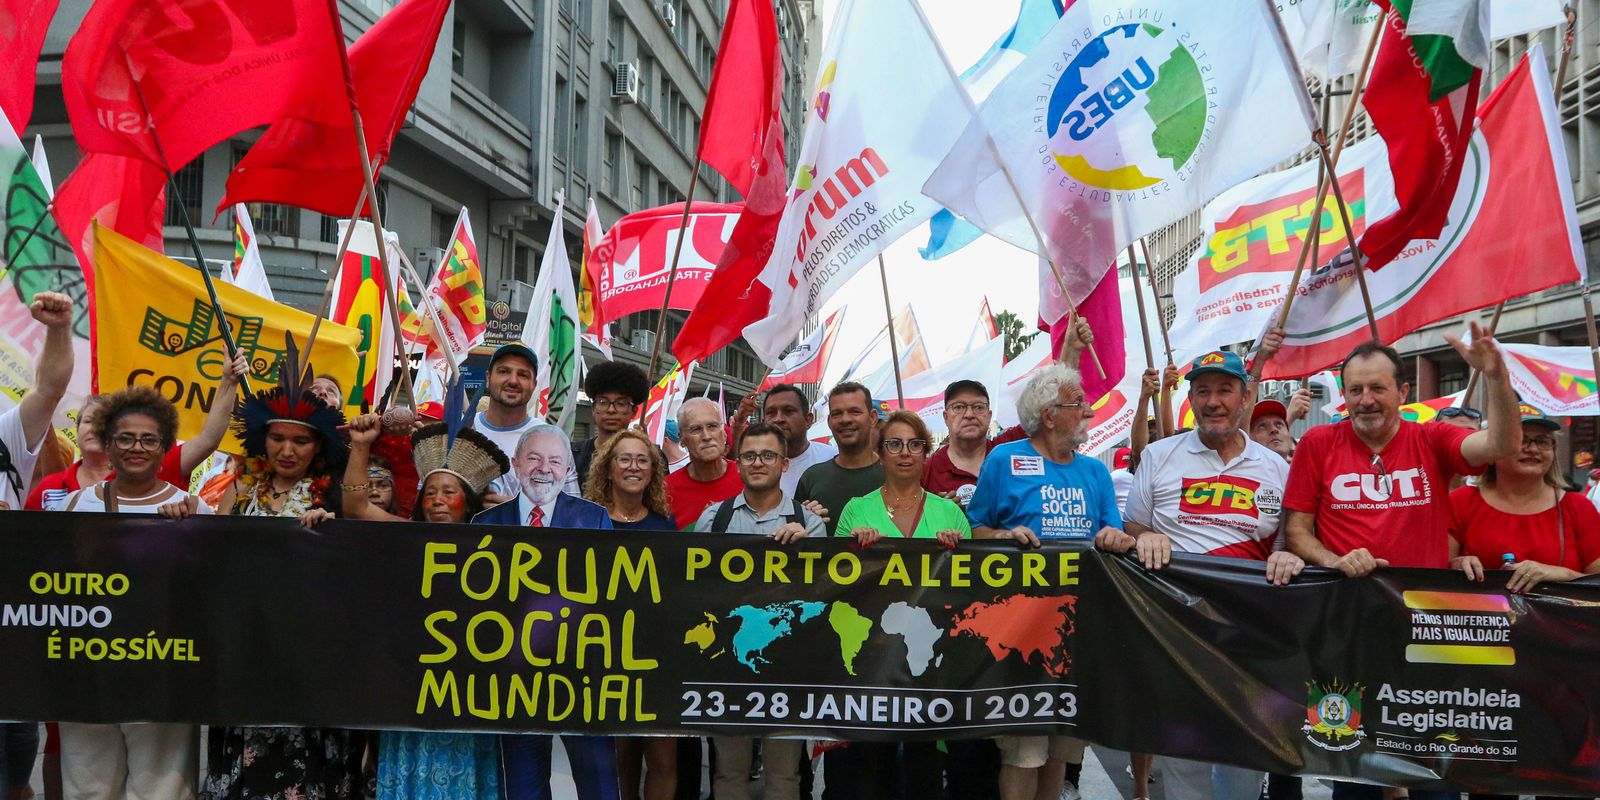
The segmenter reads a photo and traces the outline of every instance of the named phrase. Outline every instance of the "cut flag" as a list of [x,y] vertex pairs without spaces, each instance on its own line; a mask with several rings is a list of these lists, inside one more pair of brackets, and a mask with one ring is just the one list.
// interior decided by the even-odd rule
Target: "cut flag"
[[558,201],[520,340],[539,358],[533,404],[530,413],[570,432],[575,421],[581,357],[579,346],[579,309],[563,232],[564,200]]
[[274,298],[259,251],[255,234],[247,206],[239,204],[234,206],[234,227],[235,251],[233,263],[221,271],[221,279],[272,302]]
[[1359,241],[1367,268],[1376,270],[1390,263],[1412,239],[1437,239],[1444,228],[1462,171],[1477,105],[1482,72],[1489,65],[1488,0],[1375,0],[1386,9],[1382,37],[1362,103],[1386,147],[1399,211],[1370,225]]
[[[747,250],[739,235],[758,203],[753,193],[709,288],[674,345],[673,352],[683,362],[708,355],[742,334],[760,359],[773,366],[807,321],[862,266],[891,243],[928,219],[938,208],[920,188],[970,116],[970,105],[913,0],[845,0],[837,13],[821,58],[821,71],[806,125],[795,177],[774,238],[758,251]],[[730,255],[741,260],[739,268],[730,269]],[[750,264],[760,264],[755,274],[744,271]]]
[[[393,290],[398,290],[398,236],[392,231],[385,231],[389,249],[386,254],[387,276],[380,267],[377,239],[371,222],[357,219],[345,256],[335,280],[329,317],[332,321],[360,331],[363,337],[357,349],[359,357],[355,381],[347,387],[346,405],[374,408],[383,397],[394,375],[397,356],[384,282]],[[339,220],[339,235],[341,239],[351,220]]]
[[[725,251],[744,205],[696,202],[691,207],[685,232],[682,202],[643,210],[624,216],[590,244],[590,225],[585,227],[584,271],[595,287],[595,324],[604,324],[641,311],[659,311],[665,298],[675,250],[679,255],[669,308],[684,310],[696,308]],[[591,228],[600,230],[597,215]],[[684,240],[681,251],[677,249],[680,238]]]
[[845,309],[841,307],[833,313],[803,341],[783,357],[779,365],[771,371],[758,389],[763,391],[779,384],[814,384],[822,382],[836,337],[842,325]]
[[189,163],[211,146],[241,132],[290,116],[313,119],[337,109],[349,117],[341,64],[342,34],[334,5],[325,0],[235,0],[225,3],[184,3],[181,24],[174,18],[173,5],[165,0],[95,0],[67,46],[62,61],[62,91],[79,150],[133,157],[174,171]]
[[1163,22],[1121,22],[1127,5],[1113,0],[1077,0],[1029,57],[994,90],[924,186],[925,192],[991,235],[1049,258],[1061,271],[1067,294],[1075,304],[1088,297],[1124,248],[1133,241],[1189,214],[1220,192],[1300,153],[1309,143],[1315,119],[1302,77],[1286,47],[1271,3],[1266,0],[1150,0],[1139,11]]
[[[1477,128],[1465,151],[1463,175],[1450,205],[1449,221],[1438,238],[1409,241],[1389,267],[1366,276],[1381,339],[1389,343],[1441,319],[1582,278],[1582,250],[1566,156],[1541,47],[1535,46],[1481,106]],[[1308,266],[1289,317],[1285,345],[1265,367],[1265,379],[1297,378],[1339,363],[1355,345],[1370,338],[1365,309],[1348,250],[1341,250],[1345,232],[1331,196],[1320,215],[1312,212],[1318,164],[1309,163],[1237,186],[1208,206],[1199,220],[1203,245],[1173,283],[1178,314],[1170,339],[1207,350],[1256,336],[1273,323],[1295,267],[1301,243],[1313,228],[1321,237],[1321,263]],[[1372,138],[1347,148],[1337,169],[1353,225],[1358,231],[1399,212],[1384,139]]]
[[[219,209],[236,202],[270,202],[297,206],[337,217],[350,215],[365,184],[348,100],[336,70],[319,78],[341,90],[331,95],[319,95],[320,105],[314,114],[286,115],[268,121],[272,124],[230,173]],[[387,12],[349,47],[348,62],[357,105],[361,110],[368,154],[380,168],[388,159],[392,143],[414,101],[429,65],[450,0],[404,0]]]
[[583,340],[595,346],[607,361],[612,359],[609,322],[600,316],[595,272],[598,267],[591,255],[592,250],[605,238],[596,204],[592,196],[588,200],[583,239],[583,250],[578,297],[580,328],[583,332]]

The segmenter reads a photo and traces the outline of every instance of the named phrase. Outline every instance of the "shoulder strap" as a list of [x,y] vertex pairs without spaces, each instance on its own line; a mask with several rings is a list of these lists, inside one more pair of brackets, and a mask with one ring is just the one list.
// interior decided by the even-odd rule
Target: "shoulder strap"
[[734,510],[734,497],[720,503],[712,519],[710,531],[717,533],[726,533]]
[[118,513],[117,497],[109,480],[101,483],[101,489],[103,504],[106,512],[113,513]]
[[791,513],[784,515],[785,522],[794,523],[804,525],[804,518],[803,507],[800,501],[796,498],[792,498]]

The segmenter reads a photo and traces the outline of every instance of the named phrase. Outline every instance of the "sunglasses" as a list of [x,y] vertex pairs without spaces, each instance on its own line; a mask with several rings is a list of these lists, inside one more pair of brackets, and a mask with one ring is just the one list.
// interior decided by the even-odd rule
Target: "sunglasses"
[[1440,410],[1436,416],[1447,419],[1463,417],[1480,422],[1483,418],[1483,414],[1479,410],[1471,408],[1454,407],[1452,406]]

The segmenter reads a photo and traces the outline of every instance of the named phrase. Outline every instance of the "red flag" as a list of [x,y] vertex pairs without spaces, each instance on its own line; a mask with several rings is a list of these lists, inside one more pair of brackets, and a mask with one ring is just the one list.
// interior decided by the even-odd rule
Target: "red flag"
[[671,300],[672,309],[695,309],[715,270],[744,205],[696,202],[689,212],[686,235],[682,202],[635,212],[619,219],[608,232],[587,246],[584,258],[586,280],[592,281],[595,289],[595,326],[641,311],[660,309],[664,298],[667,279],[678,238],[687,235],[681,250]]
[[340,50],[343,35],[328,0],[187,0],[181,4],[164,0],[96,0],[68,45],[62,64],[63,92],[78,147],[86,153],[106,153],[139,158],[176,171],[210,147],[244,130],[265,125],[285,115],[314,113],[331,107],[345,109]]
[[55,14],[59,0],[0,0],[0,105],[13,129],[20,136],[29,121],[34,102],[37,63],[48,28]]
[[[1083,317],[1093,333],[1092,351],[1099,359],[1099,367],[1088,351],[1084,352],[1077,367],[1080,373],[1085,394],[1091,402],[1105,396],[1125,378],[1127,361],[1124,324],[1117,269],[1109,269],[1091,294],[1076,308],[1077,315]],[[1052,326],[1040,321],[1041,329],[1050,331],[1052,354],[1059,356],[1067,330],[1067,324],[1072,315],[1063,315]],[[1100,367],[1104,367],[1105,375],[1101,374]]]
[[92,246],[88,240],[91,220],[98,218],[102,225],[156,252],[163,251],[163,235],[165,172],[146,161],[101,153],[89,153],[58,188],[54,201],[54,215],[63,234],[74,249],[85,277],[91,304],[93,300]]
[[749,196],[758,175],[771,164],[765,163],[775,152],[781,160],[783,151],[781,115],[783,75],[781,51],[773,5],[769,0],[733,0],[729,5],[704,110],[697,156],[722,174],[742,195]]
[[[347,99],[342,94],[313,119],[290,115],[275,121],[230,174],[218,213],[236,202],[265,202],[292,205],[334,216],[349,216],[365,182]],[[356,40],[349,50],[349,63],[369,155],[381,167],[425,76],[450,0],[404,0]]]

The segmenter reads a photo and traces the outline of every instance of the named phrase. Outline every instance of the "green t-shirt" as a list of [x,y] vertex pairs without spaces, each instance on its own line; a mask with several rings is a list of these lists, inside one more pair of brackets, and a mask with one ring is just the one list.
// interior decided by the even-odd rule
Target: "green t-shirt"
[[884,484],[884,471],[880,461],[865,467],[850,469],[840,467],[834,458],[810,466],[800,479],[794,496],[803,502],[813,500],[820,503],[827,509],[830,520],[827,525],[828,535],[832,536],[845,505],[852,499],[863,496],[876,490]]
[[[849,536],[855,527],[874,527],[885,536],[901,536],[882,499],[882,490],[880,489],[848,502],[839,518],[835,536]],[[971,538],[972,534],[968,518],[958,504],[931,492],[925,492],[922,513],[911,538],[935,538],[941,530],[959,530],[965,538]]]

